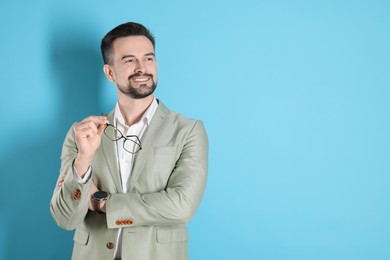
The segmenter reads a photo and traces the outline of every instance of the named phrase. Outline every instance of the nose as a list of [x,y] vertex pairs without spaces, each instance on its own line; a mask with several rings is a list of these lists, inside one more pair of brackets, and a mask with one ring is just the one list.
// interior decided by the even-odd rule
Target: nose
[[145,67],[142,61],[138,61],[136,65],[135,72],[136,73],[143,74],[145,71]]

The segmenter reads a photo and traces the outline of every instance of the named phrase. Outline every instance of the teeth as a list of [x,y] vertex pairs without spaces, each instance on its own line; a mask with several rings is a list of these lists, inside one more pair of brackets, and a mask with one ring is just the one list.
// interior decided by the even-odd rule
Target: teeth
[[148,78],[134,78],[133,81],[138,82],[142,82],[147,81],[150,79]]

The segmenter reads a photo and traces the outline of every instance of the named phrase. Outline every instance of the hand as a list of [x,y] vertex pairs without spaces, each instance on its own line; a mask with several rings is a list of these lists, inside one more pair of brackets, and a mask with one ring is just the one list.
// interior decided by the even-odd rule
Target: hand
[[107,200],[103,200],[105,201],[101,201],[99,206],[101,211],[102,212],[106,213],[106,204]]
[[75,166],[77,174],[83,177],[90,165],[93,157],[101,142],[101,140],[106,124],[109,123],[108,119],[104,116],[92,116],[85,118],[82,122],[75,124],[74,129],[75,137],[78,150],[78,154],[75,161]]

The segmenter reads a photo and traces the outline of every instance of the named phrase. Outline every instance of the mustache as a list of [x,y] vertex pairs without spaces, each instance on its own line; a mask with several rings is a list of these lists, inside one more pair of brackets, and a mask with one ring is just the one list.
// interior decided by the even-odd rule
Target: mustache
[[153,78],[153,75],[151,74],[143,73],[145,74],[140,73],[136,73],[131,75],[128,77],[129,82],[132,78],[139,76],[146,76],[152,78]]

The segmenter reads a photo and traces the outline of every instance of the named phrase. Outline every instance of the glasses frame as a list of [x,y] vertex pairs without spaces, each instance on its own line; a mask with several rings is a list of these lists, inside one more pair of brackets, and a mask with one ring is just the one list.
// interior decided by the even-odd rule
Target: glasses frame
[[[124,136],[122,132],[113,125],[108,123],[105,128],[104,131],[105,136],[112,141],[118,142],[117,141],[123,138],[125,139],[123,143],[123,149],[128,152],[132,154],[135,154],[141,150],[142,150],[142,147],[141,142],[138,136],[134,135],[132,135]],[[114,128],[120,135],[121,136],[115,139],[112,139],[106,132],[107,127],[109,127],[109,126]],[[125,148],[126,141],[128,141],[132,142],[138,146],[140,148],[135,152],[130,151]],[[136,139],[136,141],[135,141],[129,138],[131,137]]]

